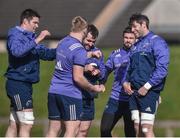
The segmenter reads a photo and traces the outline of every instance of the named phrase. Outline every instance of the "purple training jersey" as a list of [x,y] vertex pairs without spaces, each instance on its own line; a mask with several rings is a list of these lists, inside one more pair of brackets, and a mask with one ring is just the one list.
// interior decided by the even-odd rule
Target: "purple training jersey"
[[122,101],[128,101],[130,96],[125,93],[122,85],[125,79],[125,78],[127,71],[129,63],[129,54],[130,54],[129,50],[123,49],[125,48],[120,48],[120,49],[113,51],[109,57],[105,65],[106,67],[106,71],[107,71],[106,75],[108,76],[113,70],[114,74],[114,80],[112,88],[110,97],[117,100]]
[[75,98],[82,99],[82,95],[80,90],[76,83],[73,80],[73,65],[77,65],[82,66],[84,67],[86,59],[87,59],[87,55],[86,51],[80,41],[70,36],[67,36],[59,42],[56,52],[56,62],[55,69],[52,80],[51,81],[49,92],[49,93],[53,93],[61,95],[63,95]]

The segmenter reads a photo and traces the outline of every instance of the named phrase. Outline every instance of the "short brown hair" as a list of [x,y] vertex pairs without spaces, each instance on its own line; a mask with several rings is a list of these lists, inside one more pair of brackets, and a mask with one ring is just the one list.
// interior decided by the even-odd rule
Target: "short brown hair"
[[24,19],[27,19],[28,21],[32,20],[33,17],[37,17],[40,18],[40,17],[39,13],[32,9],[26,9],[21,13],[20,20],[20,24],[22,24]]
[[129,20],[129,25],[131,26],[134,21],[135,21],[140,24],[142,24],[144,21],[146,24],[146,26],[149,30],[149,18],[147,16],[140,13],[136,13],[132,15]]
[[79,32],[83,30],[88,27],[88,23],[87,22],[84,18],[80,16],[77,16],[72,19],[72,24],[71,31],[74,32]]
[[129,26],[128,26],[124,29],[123,33],[123,37],[125,33],[131,33],[135,35],[132,31],[131,27]]
[[93,37],[95,39],[98,37],[99,33],[99,32],[96,26],[92,24],[89,24],[88,27],[88,33],[90,33]]

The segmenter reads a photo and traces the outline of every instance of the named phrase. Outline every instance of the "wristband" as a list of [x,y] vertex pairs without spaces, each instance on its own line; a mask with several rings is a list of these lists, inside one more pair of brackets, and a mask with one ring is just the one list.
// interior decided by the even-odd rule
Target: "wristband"
[[147,82],[148,83],[145,83],[144,87],[148,90],[153,86],[149,85],[151,84]]

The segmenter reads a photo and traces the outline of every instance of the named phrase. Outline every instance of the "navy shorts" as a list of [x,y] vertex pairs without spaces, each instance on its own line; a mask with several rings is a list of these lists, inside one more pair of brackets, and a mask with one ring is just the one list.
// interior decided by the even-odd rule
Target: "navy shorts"
[[146,113],[155,114],[156,111],[159,103],[157,102],[159,102],[159,98],[160,94],[159,92],[155,92],[150,90],[145,96],[141,96],[136,92],[131,96],[129,100],[130,110],[138,110],[143,113]]
[[6,82],[6,86],[7,96],[9,97],[11,105],[10,105],[13,110],[18,111],[20,111],[24,109],[31,109],[33,108],[32,93],[32,85],[31,83],[19,81],[13,80],[8,79]]
[[70,121],[80,120],[80,115],[82,111],[82,100],[80,99],[70,97],[62,95],[49,93],[48,96],[48,118],[51,120],[59,120]]
[[94,103],[94,99],[83,99],[83,107],[81,115],[81,121],[87,121],[95,119],[94,118],[95,107]]
[[129,112],[130,114],[129,105],[128,101],[119,101],[112,98],[109,98],[109,100],[106,106],[105,107],[104,113],[105,112],[112,114],[117,114],[121,116],[126,112]]

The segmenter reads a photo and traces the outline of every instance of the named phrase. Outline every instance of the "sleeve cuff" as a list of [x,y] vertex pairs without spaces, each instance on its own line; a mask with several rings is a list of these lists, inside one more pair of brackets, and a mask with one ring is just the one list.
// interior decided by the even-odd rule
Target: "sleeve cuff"
[[153,86],[149,85],[151,84],[147,82],[148,83],[145,83],[144,87],[148,90]]

